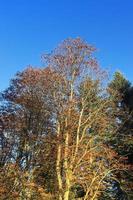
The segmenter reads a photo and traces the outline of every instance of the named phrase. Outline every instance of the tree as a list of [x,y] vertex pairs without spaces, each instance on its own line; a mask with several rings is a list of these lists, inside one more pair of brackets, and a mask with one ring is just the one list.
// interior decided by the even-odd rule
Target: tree
[[[106,74],[99,66],[92,54],[96,49],[79,38],[76,39],[67,39],[56,49],[51,54],[42,56],[47,63],[47,67],[43,69],[37,69],[29,68],[20,73],[13,79],[9,88],[2,94],[4,101],[1,111],[0,119],[3,125],[2,133],[6,140],[11,141],[10,146],[10,154],[6,154],[7,158],[2,167],[7,175],[1,177],[1,183],[4,193],[2,198],[34,199],[46,199],[51,198],[61,200],[75,199],[80,197],[84,200],[97,200],[106,189],[108,184],[108,179],[115,180],[117,171],[126,167],[120,162],[119,157],[113,148],[107,144],[107,137],[114,132],[115,124],[115,117],[112,111],[116,105],[110,96],[107,90],[103,86],[103,80],[105,80]],[[9,181],[9,187],[5,188],[7,184],[7,178]],[[15,167],[15,171],[11,170]]]
[[59,199],[68,200],[72,189],[78,185],[84,190],[85,194],[84,199],[97,199],[100,194],[100,191],[104,189],[105,185],[104,179],[112,176],[112,171],[119,167],[117,155],[104,143],[104,134],[110,130],[110,123],[111,119],[108,111],[112,101],[107,97],[107,93],[101,87],[101,81],[105,74],[99,67],[96,60],[93,58],[92,53],[94,52],[94,48],[85,43],[80,39],[76,39],[74,40],[68,39],[61,44],[51,55],[45,56],[47,60],[49,67],[60,75],[60,79],[55,80],[55,86],[57,83],[57,90],[54,94],[55,100],[57,103],[58,113],[56,116],[55,122],[58,142],[57,151],[56,170],[58,183],[59,195]]
[[133,165],[133,135],[132,131],[133,127],[133,119],[132,121],[133,115],[133,100],[132,102],[133,96],[133,88],[130,82],[124,78],[124,77],[120,72],[116,72],[112,81],[109,86],[110,90],[110,92],[113,98],[116,105],[116,110],[114,111],[116,118],[116,134],[114,134],[111,140],[111,144],[121,157],[126,157],[126,160],[123,160],[124,163],[128,163],[129,167],[130,166],[128,170],[125,171],[127,172],[121,172],[118,174],[118,178],[122,185],[123,189],[128,194],[128,198],[131,199],[133,198],[133,194],[132,192],[133,186],[132,181],[133,183],[133,175],[132,171]]
[[[52,128],[55,128],[51,125],[52,123],[51,115],[52,105],[52,98],[49,99],[50,85],[50,80],[48,80],[47,75],[51,72],[47,69],[43,70],[39,69],[33,69],[31,67],[20,73],[17,73],[16,78],[13,79],[9,88],[2,94],[3,98],[3,103],[1,109],[1,113],[0,117],[2,125],[1,136],[2,145],[6,145],[7,141],[9,146],[9,153],[7,152],[7,148],[2,147],[2,157],[4,156],[3,168],[8,178],[8,171],[10,175],[10,166],[14,165],[17,173],[18,170],[18,175],[19,176],[15,175],[14,183],[17,182],[17,186],[19,186],[19,190],[18,192],[20,196],[24,196],[23,198],[28,195],[30,196],[33,191],[29,192],[30,190],[27,191],[28,183],[31,184],[35,178],[35,174],[34,173],[37,167],[41,171],[41,167],[43,161],[47,158],[46,154],[42,155],[42,149],[46,148],[45,152],[50,151],[51,146],[48,143],[45,138],[50,138],[53,131]],[[9,196],[8,188],[7,188],[5,193]],[[52,160],[51,167],[53,166],[54,160]],[[11,181],[10,187],[14,185]],[[14,188],[13,192],[18,189]],[[6,142],[3,142],[3,137]],[[2,185],[4,182],[2,178]],[[6,155],[4,151],[5,151],[6,149]],[[41,162],[40,158],[43,160]],[[45,166],[43,163],[43,167]],[[47,185],[46,180],[45,183]]]

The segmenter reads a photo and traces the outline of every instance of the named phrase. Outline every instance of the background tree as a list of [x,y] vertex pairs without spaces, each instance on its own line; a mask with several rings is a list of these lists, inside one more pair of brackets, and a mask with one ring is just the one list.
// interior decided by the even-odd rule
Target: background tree
[[111,140],[111,144],[117,151],[121,157],[126,157],[126,160],[122,161],[125,163],[128,163],[130,167],[128,168],[130,169],[125,172],[121,172],[118,174],[118,178],[123,188],[128,195],[128,199],[132,199],[133,197],[133,170],[133,119],[133,88],[130,82],[124,78],[124,77],[120,72],[116,72],[112,81],[109,86],[110,88],[110,92],[113,98],[116,105],[116,110],[114,111],[116,119],[116,132],[113,136]]
[[[17,175],[14,182],[18,181],[20,196],[27,198],[26,196],[32,194],[27,194],[27,188],[26,184],[32,183],[35,177],[35,171],[37,167],[41,174],[42,167],[46,171],[45,164],[42,162],[47,158],[47,165],[49,165],[47,151],[51,151],[51,146],[45,138],[52,137],[52,133],[54,128],[52,125],[52,119],[51,115],[52,109],[52,98],[49,98],[50,88],[50,84],[51,80],[49,80],[47,75],[51,72],[45,68],[45,70],[29,68],[21,73],[17,74],[15,79],[12,80],[9,88],[2,94],[4,101],[1,108],[1,122],[2,124],[1,137],[10,142],[10,154],[6,151],[6,158],[3,163],[5,167],[11,163],[15,165],[20,174],[19,175],[19,181]],[[45,177],[42,178],[45,179],[45,184],[43,184],[44,187],[48,184]],[[51,159],[51,166],[52,168],[55,161]],[[52,172],[49,177],[49,179],[53,176]],[[46,189],[51,188],[52,191],[52,187],[47,186]],[[41,156],[44,149],[45,153]],[[1,156],[5,155],[3,151]],[[7,196],[10,193],[6,192]],[[54,149],[54,143],[52,147]],[[22,186],[20,182],[24,184]],[[8,149],[3,148],[7,151]],[[30,193],[29,190],[28,188],[28,193]],[[42,172],[45,174],[47,172]],[[11,186],[13,185],[11,182]],[[40,157],[37,156],[40,155]],[[33,193],[33,191],[30,192]]]

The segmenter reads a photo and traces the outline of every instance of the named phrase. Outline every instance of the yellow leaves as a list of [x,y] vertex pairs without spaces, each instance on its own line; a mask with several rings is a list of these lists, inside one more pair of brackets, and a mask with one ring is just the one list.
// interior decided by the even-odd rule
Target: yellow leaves
[[38,187],[38,192],[40,193],[44,193],[45,195],[45,191],[42,187]]
[[33,188],[37,186],[36,185],[34,182],[28,182],[30,183],[26,183],[25,186]]

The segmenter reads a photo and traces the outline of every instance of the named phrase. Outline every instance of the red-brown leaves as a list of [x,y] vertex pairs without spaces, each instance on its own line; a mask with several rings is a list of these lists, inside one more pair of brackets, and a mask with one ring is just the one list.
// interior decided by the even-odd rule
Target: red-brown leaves
[[75,39],[67,39],[56,49],[51,54],[44,56],[48,64],[47,68],[37,69],[30,67],[22,72],[18,73],[12,81],[10,87],[2,94],[6,103],[1,110],[0,117],[2,124],[1,131],[4,137],[10,141],[9,155],[7,145],[3,141],[3,148],[7,157],[6,161],[2,167],[6,170],[6,162],[9,169],[6,177],[0,179],[5,181],[1,188],[3,194],[9,177],[10,185],[6,192],[11,191],[11,185],[17,183],[13,190],[14,198],[21,197],[23,191],[24,195],[23,199],[30,199],[45,198],[45,190],[55,194],[54,198],[68,200],[65,196],[70,192],[72,187],[79,183],[85,192],[84,200],[91,199],[97,199],[106,186],[104,180],[109,177],[113,177],[113,172],[121,167],[122,168],[118,155],[106,144],[108,135],[114,131],[114,123],[115,119],[112,113],[114,106],[107,92],[102,86],[103,80],[105,73],[100,67],[98,63],[92,54],[96,49],[89,45],[79,38]]

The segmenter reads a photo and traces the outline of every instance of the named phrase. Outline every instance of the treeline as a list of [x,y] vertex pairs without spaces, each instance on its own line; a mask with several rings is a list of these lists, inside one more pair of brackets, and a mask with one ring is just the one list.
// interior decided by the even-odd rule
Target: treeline
[[63,42],[50,54],[42,56],[45,64],[45,68],[37,68],[29,67],[25,70],[16,74],[16,76],[11,80],[10,85],[4,92],[1,92],[0,115],[0,198],[2,200],[72,200],[76,199],[85,200],[133,200],[133,88],[130,82],[124,78],[120,72],[116,72],[112,81],[108,82],[108,75],[99,65],[94,55],[95,48],[85,42],[79,38],[75,39],[68,39]]

